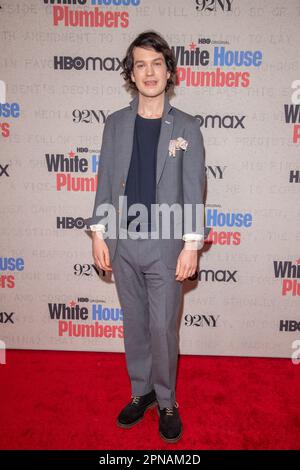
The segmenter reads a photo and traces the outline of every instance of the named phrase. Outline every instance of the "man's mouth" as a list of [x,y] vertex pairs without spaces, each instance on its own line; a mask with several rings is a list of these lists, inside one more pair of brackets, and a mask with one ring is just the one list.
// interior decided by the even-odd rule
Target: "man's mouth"
[[155,86],[157,83],[157,81],[153,80],[148,80],[144,82],[146,86]]

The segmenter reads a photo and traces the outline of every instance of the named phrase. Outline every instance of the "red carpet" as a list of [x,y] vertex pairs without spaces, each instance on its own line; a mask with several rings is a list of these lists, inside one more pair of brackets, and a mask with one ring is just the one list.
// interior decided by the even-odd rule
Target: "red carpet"
[[125,356],[120,353],[103,353],[8,350],[5,365],[0,365],[1,389],[1,418],[0,449],[199,449],[300,449],[300,416],[298,398],[300,387],[300,365],[293,365],[289,359],[277,359],[183,356],[179,357],[177,396],[184,428],[184,436],[177,444],[169,445],[163,442],[158,435],[158,415],[155,409],[147,412],[143,421],[130,430],[119,429],[115,424],[115,417],[130,398],[129,381],[125,367]]

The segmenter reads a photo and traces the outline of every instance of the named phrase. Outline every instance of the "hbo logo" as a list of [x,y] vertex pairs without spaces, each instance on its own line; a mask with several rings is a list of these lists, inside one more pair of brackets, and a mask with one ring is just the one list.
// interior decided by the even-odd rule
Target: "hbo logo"
[[85,226],[84,219],[81,217],[76,218],[70,217],[57,217],[57,228],[60,229],[74,229],[72,228],[83,229]]

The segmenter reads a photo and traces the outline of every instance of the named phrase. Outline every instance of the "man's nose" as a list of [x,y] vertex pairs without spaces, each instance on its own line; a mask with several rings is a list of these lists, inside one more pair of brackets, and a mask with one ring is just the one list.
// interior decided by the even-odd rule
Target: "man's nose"
[[152,75],[153,73],[153,69],[152,65],[148,65],[146,71],[147,75]]

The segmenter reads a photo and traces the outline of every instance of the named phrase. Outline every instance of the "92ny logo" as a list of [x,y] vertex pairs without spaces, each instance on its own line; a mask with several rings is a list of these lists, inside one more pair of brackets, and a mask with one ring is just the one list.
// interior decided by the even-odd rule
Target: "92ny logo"
[[223,11],[224,12],[231,12],[232,10],[232,6],[233,0],[196,0],[196,10],[199,11],[216,12],[218,9]]
[[294,340],[292,344],[292,349],[294,349],[296,350],[292,353],[291,358],[294,365],[298,365],[300,362],[300,340]]
[[6,364],[6,346],[4,341],[0,340],[0,364]]

